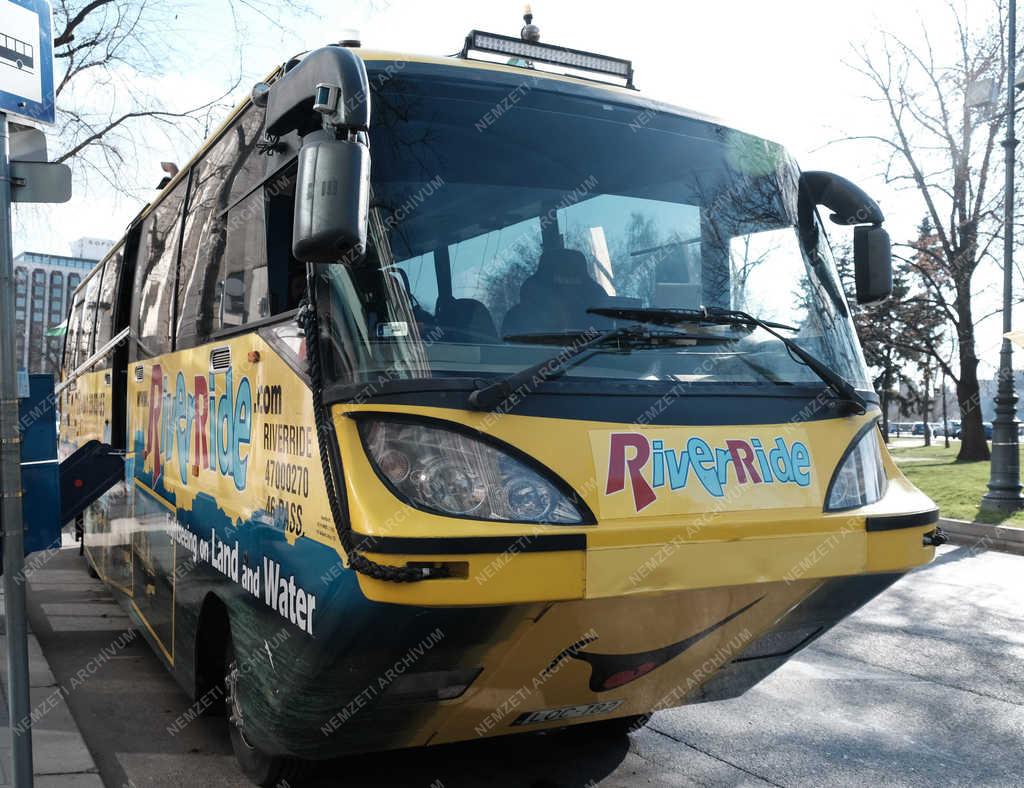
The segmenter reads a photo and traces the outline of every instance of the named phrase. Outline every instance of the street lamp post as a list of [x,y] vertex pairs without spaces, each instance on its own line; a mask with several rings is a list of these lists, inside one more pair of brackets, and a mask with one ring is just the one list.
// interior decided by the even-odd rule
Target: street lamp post
[[1018,429],[1016,417],[1016,405],[1018,401],[1014,388],[1011,341],[1005,336],[1012,330],[1014,180],[1015,151],[1018,143],[1015,134],[1016,93],[1019,83],[1016,79],[1016,0],[1009,0],[1008,15],[1008,28],[1006,117],[1007,135],[1003,143],[1005,154],[1003,321],[1003,332],[993,428],[989,489],[980,502],[983,508],[990,511],[1009,512],[1024,508],[1020,472]]

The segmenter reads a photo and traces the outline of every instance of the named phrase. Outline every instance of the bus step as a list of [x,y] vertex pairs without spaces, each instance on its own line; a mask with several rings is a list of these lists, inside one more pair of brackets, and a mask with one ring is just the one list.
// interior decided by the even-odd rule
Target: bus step
[[93,440],[84,444],[60,464],[61,512],[61,521],[65,523],[74,519],[115,484],[124,479],[124,457],[112,447],[97,440]]

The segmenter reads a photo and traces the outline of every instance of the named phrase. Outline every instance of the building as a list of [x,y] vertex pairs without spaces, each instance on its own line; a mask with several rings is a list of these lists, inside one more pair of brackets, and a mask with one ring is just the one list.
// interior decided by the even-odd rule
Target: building
[[[995,399],[998,388],[998,378],[979,380],[979,387],[983,421],[993,422],[995,418]],[[1014,370],[1014,382],[1015,392],[1019,398],[1024,391],[1024,373],[1019,370]],[[1024,399],[1017,406],[1017,419],[1021,420],[1024,407]],[[1020,351],[1015,349],[1014,360],[1015,366],[1020,363]]]
[[92,260],[98,260],[102,258],[113,245],[110,240],[90,237],[84,237],[76,240],[71,243],[71,255],[76,258]]
[[[908,412],[901,408],[901,402],[894,397],[890,397],[888,412],[889,423],[904,422],[915,422],[923,419],[920,404],[917,400],[917,390],[912,390],[905,379],[900,382],[899,390],[902,400],[914,403],[914,407]],[[979,401],[983,422],[992,422],[995,418],[995,401],[998,385],[998,379],[979,379]],[[951,421],[960,421],[962,417],[957,397],[955,383],[947,379],[945,396],[947,417]],[[929,418],[930,422],[941,423],[943,419],[943,399],[941,387],[941,377],[935,385]],[[1014,370],[1015,390],[1019,397],[1024,391],[1024,371]],[[1024,398],[1017,404],[1017,419],[1024,424]]]
[[32,372],[57,372],[64,342],[63,331],[54,331],[48,336],[47,331],[61,325],[66,319],[72,294],[84,277],[112,245],[109,241],[101,242],[97,239],[82,239],[73,246],[85,255],[75,257],[29,252],[23,252],[15,257],[15,311],[17,354],[17,367]]

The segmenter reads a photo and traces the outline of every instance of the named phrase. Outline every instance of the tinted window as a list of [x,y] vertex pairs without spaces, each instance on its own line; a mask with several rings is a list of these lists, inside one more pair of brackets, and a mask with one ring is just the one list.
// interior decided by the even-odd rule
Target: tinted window
[[64,366],[65,374],[69,374],[77,368],[78,340],[83,304],[81,293],[71,308],[66,336]]
[[97,305],[99,298],[99,294],[103,272],[97,272],[88,282],[84,290],[82,321],[79,331],[78,338],[79,349],[77,359],[79,365],[95,352],[96,347],[94,343]]
[[265,208],[264,194],[261,188],[229,211],[227,226],[227,241],[219,287],[215,301],[219,302],[219,319],[215,318],[215,324],[219,328],[231,328],[270,316],[266,239]]
[[[103,346],[111,339],[113,332],[113,315],[116,298],[117,281],[121,270],[122,252],[118,251],[107,261],[99,290],[96,317],[96,333],[94,343],[97,350]],[[96,368],[109,368],[111,364],[111,354],[109,354],[98,364]]]
[[[263,232],[263,207],[256,195],[262,195],[262,188],[236,206],[262,179],[267,160],[255,149],[262,134],[263,111],[251,106],[235,125],[229,128],[194,168],[182,249],[179,283],[177,347],[188,347],[204,341],[221,328],[221,303],[224,290],[224,266],[229,247],[233,250],[244,250],[257,230]],[[229,287],[237,299],[238,286],[234,284]],[[242,204],[254,215],[243,215]],[[240,233],[248,238],[244,240],[234,237]],[[265,260],[265,250],[260,257]]]
[[[412,378],[503,376],[553,357],[552,347],[611,328],[613,319],[593,310],[694,309],[703,306],[744,310],[793,327],[793,339],[862,388],[871,388],[827,249],[810,248],[800,205],[799,172],[780,146],[705,121],[644,108],[623,96],[597,101],[554,86],[524,93],[494,124],[479,122],[504,96],[507,87],[436,75],[411,63],[401,76],[380,82],[373,101],[370,239],[366,264],[356,267],[324,266],[317,269],[329,286],[322,301],[335,336],[331,346],[349,355],[337,360],[337,379],[375,381],[383,374]],[[659,343],[624,353],[612,346],[581,357],[562,377],[675,382],[820,383],[769,331],[737,328],[701,336],[693,344]],[[432,278],[422,259],[432,252],[437,270]],[[395,284],[395,272],[404,271],[406,280]]]
[[133,313],[137,340],[137,358],[144,358],[168,352],[172,349],[171,326],[177,268],[176,263],[179,221],[187,181],[183,180],[144,221],[141,230],[135,277]]
[[[435,313],[439,290],[433,253],[427,253],[404,260],[396,262],[394,272],[401,280],[404,288],[408,293],[414,309],[422,309],[430,319]],[[458,298],[463,296],[456,291],[456,285],[453,280],[453,294]]]

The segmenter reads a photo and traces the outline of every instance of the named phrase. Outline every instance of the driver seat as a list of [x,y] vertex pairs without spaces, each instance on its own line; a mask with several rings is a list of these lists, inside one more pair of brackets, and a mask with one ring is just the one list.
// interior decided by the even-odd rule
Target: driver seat
[[583,330],[608,324],[605,318],[587,314],[586,309],[605,305],[608,295],[600,285],[592,279],[587,269],[586,259],[582,252],[572,249],[559,248],[545,250],[541,255],[536,271],[521,284],[519,303],[508,312],[503,323],[503,335],[555,331]]

